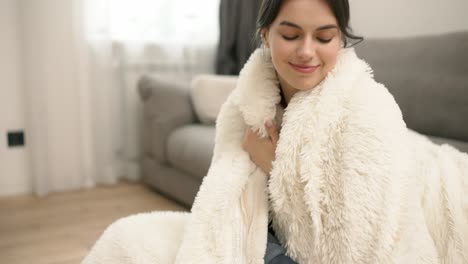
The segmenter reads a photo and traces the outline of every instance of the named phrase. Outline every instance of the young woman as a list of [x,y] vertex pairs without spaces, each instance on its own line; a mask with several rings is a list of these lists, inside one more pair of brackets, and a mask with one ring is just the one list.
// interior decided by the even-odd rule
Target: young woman
[[[272,62],[277,73],[282,99],[282,106],[286,107],[295,93],[299,91],[312,89],[323,80],[335,66],[340,49],[346,48],[350,40],[359,40],[363,39],[352,34],[348,25],[349,21],[349,8],[348,1],[300,0],[293,1],[271,0],[265,0],[262,4],[258,18],[258,35],[261,39],[264,47],[269,50]],[[260,167],[266,174],[270,174],[272,161],[274,160],[276,145],[279,138],[279,128],[273,119],[266,124],[269,137],[263,138],[251,129],[247,129],[242,146],[250,155],[252,161]],[[285,255],[285,251],[271,232],[268,235],[267,250],[265,256],[265,263],[295,263]]]
[[[312,89],[323,80],[335,66],[340,49],[348,47],[349,39],[361,41],[362,37],[355,36],[350,31],[349,24],[349,5],[347,0],[343,1],[297,0],[299,1],[263,0],[258,19],[258,34],[268,51],[277,74],[283,107],[287,107],[288,103],[296,92]],[[244,142],[244,149],[249,152],[253,161],[266,173],[270,172],[276,144],[278,139],[278,128],[273,120],[265,124],[270,137],[263,139],[251,129],[247,130]]]

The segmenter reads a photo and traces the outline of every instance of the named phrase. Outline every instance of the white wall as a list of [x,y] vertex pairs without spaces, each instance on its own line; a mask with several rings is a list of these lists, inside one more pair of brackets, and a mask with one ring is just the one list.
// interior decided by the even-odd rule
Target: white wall
[[468,0],[363,0],[350,0],[351,18],[351,25],[356,33],[362,35],[366,38],[377,37],[402,37],[418,35],[427,35],[458,31],[468,31],[468,19],[467,15],[468,7]]
[[31,191],[28,157],[28,143],[26,140],[26,147],[7,148],[7,131],[14,130],[25,130],[25,107],[24,92],[22,80],[23,76],[21,59],[22,60],[21,52],[19,9],[17,0],[1,0],[0,3],[0,102],[0,196],[23,193],[27,193]]

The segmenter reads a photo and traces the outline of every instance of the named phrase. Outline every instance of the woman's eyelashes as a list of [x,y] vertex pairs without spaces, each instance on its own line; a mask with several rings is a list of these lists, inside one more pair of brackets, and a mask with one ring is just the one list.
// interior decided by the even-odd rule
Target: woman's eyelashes
[[331,42],[332,38],[327,39],[323,38],[317,38],[317,39],[320,43],[324,43],[325,44]]
[[286,40],[290,41],[294,40],[298,38],[298,36],[290,36],[282,35],[282,37]]
[[[325,44],[331,42],[331,41],[333,38],[334,37],[330,38],[323,38],[317,37],[316,39],[321,43]],[[292,36],[282,35],[283,39],[288,40],[286,41],[291,41],[295,40],[299,38],[299,36],[295,35],[297,36]]]

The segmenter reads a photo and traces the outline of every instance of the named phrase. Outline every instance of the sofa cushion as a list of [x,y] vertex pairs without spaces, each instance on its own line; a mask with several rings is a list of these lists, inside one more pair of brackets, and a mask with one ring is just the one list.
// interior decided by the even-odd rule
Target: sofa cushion
[[424,134],[455,139],[468,142],[468,31],[437,36],[426,36],[401,39],[368,39],[355,47],[358,55],[369,63],[374,71],[375,79],[385,85],[394,96],[402,111],[408,127]]
[[236,86],[237,80],[237,76],[210,75],[205,74],[207,75],[200,75],[194,78],[191,87],[191,97],[195,112],[201,123],[206,124],[214,124],[221,107],[231,92]]
[[143,118],[144,128],[142,132],[142,142],[143,152],[153,158],[158,162],[163,163],[167,163],[166,148],[166,144],[169,136],[175,128],[179,127],[185,124],[194,123],[196,120],[190,98],[190,93],[189,84],[153,76],[145,75],[138,81],[138,87],[141,98],[143,102]]
[[211,159],[213,154],[215,135],[215,126],[202,125],[198,125],[187,125],[177,129],[170,135],[167,144],[167,153],[168,161],[172,166],[201,180],[206,175],[211,162]]

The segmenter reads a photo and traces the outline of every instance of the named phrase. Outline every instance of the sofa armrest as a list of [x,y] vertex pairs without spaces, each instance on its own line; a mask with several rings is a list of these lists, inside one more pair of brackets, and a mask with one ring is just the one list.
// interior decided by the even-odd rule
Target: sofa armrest
[[143,102],[143,112],[142,145],[145,154],[150,156],[158,163],[163,164],[167,164],[166,148],[169,135],[176,129],[184,125],[196,122],[195,116],[191,102],[189,84],[171,81],[149,76],[142,76],[137,85],[140,96]]

